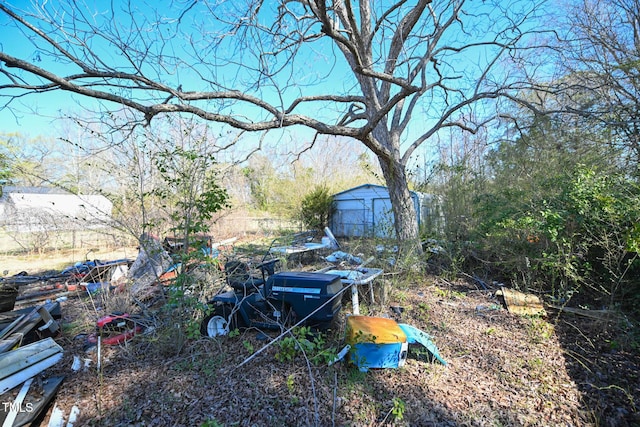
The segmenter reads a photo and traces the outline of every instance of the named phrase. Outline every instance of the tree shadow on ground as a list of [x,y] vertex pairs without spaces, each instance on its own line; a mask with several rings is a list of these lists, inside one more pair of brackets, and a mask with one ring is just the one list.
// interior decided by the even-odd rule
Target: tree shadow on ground
[[[370,372],[362,375],[352,366],[338,364],[331,367],[308,366],[300,357],[291,363],[276,362],[272,353],[267,352],[241,368],[236,367],[248,356],[245,343],[259,344],[255,341],[256,331],[251,331],[234,338],[224,338],[218,341],[204,340],[194,343],[180,356],[161,358],[151,354],[139,355],[118,351],[108,352],[102,373],[88,372],[81,378],[70,379],[56,402],[68,411],[72,404],[83,406],[77,425],[92,426],[260,426],[323,426],[396,425],[451,426],[458,425],[447,409],[431,401],[427,392],[409,385],[402,387],[402,393],[392,396],[377,377],[394,374],[382,372]],[[393,396],[407,403],[407,411],[394,406]],[[83,394],[83,400],[78,402],[78,394]]]
[[[510,425],[638,425],[636,402],[639,398],[638,357],[613,345],[615,341],[603,326],[561,316],[547,319],[555,325],[555,337],[539,337],[529,330],[538,324],[502,310],[478,311],[476,307],[492,305],[491,292],[460,282],[431,282],[422,277],[414,288],[398,289],[394,296],[405,308],[402,321],[431,333],[449,366],[443,367],[412,353],[403,369],[373,370],[363,375],[353,366],[343,363],[330,367],[309,365],[302,356],[286,363],[276,360],[276,345],[240,368],[242,362],[266,343],[261,332],[252,329],[225,338],[180,341],[179,336],[154,334],[148,337],[137,337],[131,343],[104,351],[103,370],[99,373],[93,368],[77,373],[69,373],[70,357],[82,349],[74,342],[65,342],[65,361],[59,369],[69,375],[56,401],[68,412],[73,405],[80,405],[81,415],[77,425],[112,426],[195,426],[236,425],[241,426],[370,425],[451,426]],[[387,304],[376,307],[368,303],[364,292],[361,305],[372,315],[392,315]],[[342,323],[336,328],[333,338],[338,349],[345,330]],[[349,297],[345,296],[341,323],[350,311]]]
[[640,426],[640,353],[636,342],[621,329],[620,323],[605,319],[597,319],[562,313],[555,313],[555,331],[564,351],[567,369],[572,379],[582,394],[582,405],[587,417],[593,425],[606,426]]

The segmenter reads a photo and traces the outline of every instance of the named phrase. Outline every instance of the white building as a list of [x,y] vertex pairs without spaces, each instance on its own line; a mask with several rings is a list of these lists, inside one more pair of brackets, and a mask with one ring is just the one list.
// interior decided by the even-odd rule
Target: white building
[[75,195],[53,188],[31,187],[13,187],[5,186],[0,199],[0,226],[4,227],[6,231],[19,232],[62,231],[82,230],[102,228],[110,225],[113,205],[107,198],[101,195]]
[[[330,227],[336,237],[391,237],[395,236],[394,223],[394,217],[387,187],[371,184],[365,184],[333,195],[334,207],[330,221]],[[411,195],[417,214],[419,226],[436,216],[433,196],[423,193],[411,191]]]

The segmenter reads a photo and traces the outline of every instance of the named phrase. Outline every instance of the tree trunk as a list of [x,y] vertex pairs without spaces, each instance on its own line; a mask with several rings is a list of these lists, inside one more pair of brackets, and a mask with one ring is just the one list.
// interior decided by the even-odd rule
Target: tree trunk
[[416,209],[409,190],[404,166],[400,162],[387,159],[379,158],[380,165],[387,185],[394,215],[394,225],[398,241],[403,245],[421,254],[422,250],[419,240],[419,229]]

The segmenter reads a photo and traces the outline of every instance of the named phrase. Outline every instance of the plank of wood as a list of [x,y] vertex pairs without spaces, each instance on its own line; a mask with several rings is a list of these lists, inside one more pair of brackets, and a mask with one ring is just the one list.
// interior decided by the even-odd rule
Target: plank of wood
[[55,354],[64,352],[62,347],[55,342],[52,338],[48,338],[29,344],[6,353],[0,354],[0,380],[22,370]]
[[41,387],[36,390],[38,394],[29,393],[26,400],[30,400],[31,406],[31,411],[24,411],[19,413],[14,426],[22,426],[33,425],[34,420],[40,418],[42,413],[47,409],[57,393],[65,377],[65,376],[52,376],[41,381]]
[[619,321],[624,319],[622,315],[614,311],[610,310],[590,310],[564,306],[550,305],[549,307],[560,311],[577,315],[594,319],[605,321]]
[[58,353],[30,366],[0,381],[0,394],[2,394],[30,378],[31,378],[60,361],[63,357],[63,353]]

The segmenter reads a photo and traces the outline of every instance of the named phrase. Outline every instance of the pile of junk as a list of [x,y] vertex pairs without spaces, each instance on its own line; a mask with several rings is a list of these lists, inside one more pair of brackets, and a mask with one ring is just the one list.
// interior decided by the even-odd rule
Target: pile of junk
[[[428,334],[409,325],[398,323],[388,317],[360,316],[359,289],[366,289],[370,301],[374,304],[374,282],[383,280],[384,269],[369,267],[374,258],[365,259],[344,252],[328,227],[324,232],[306,231],[276,238],[264,253],[247,260],[228,255],[236,238],[217,242],[208,236],[199,236],[194,247],[202,256],[216,259],[224,283],[208,302],[207,314],[201,319],[200,332],[205,338],[227,335],[235,329],[250,328],[280,332],[263,349],[301,325],[320,330],[328,327],[344,312],[343,296],[351,297],[351,312],[346,314],[345,346],[334,363],[345,357],[360,370],[401,367],[406,361],[408,344],[420,344],[428,350],[434,360],[446,365]],[[79,413],[78,407],[67,408],[67,413],[56,406],[48,410],[64,380],[64,375],[48,375],[47,370],[62,361],[63,349],[55,340],[61,333],[62,306],[71,299],[88,298],[94,301],[100,293],[126,291],[138,301],[143,301],[174,286],[177,276],[187,267],[180,264],[186,248],[182,239],[158,238],[144,233],[140,238],[137,259],[118,259],[104,262],[96,260],[78,262],[58,272],[33,276],[24,272],[0,279],[0,394],[4,407],[0,409],[0,426],[30,425],[50,412],[49,426],[65,425],[72,427]],[[140,313],[103,312],[96,320],[95,331],[84,335],[86,352],[96,350],[99,370],[101,346],[118,346],[146,330],[145,319]],[[316,266],[319,259],[325,263],[325,268],[310,270],[303,264]],[[75,355],[72,370],[82,369],[82,361]],[[91,359],[83,360],[86,368]]]

